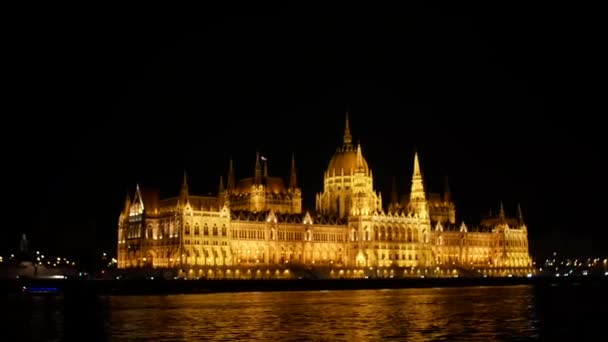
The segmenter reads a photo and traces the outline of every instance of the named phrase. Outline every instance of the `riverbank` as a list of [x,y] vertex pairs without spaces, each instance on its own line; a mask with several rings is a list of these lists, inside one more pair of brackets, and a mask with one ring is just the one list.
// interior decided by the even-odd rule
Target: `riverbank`
[[115,294],[120,295],[155,294],[177,294],[229,292],[264,291],[344,290],[448,287],[525,285],[560,286],[608,286],[608,276],[545,277],[497,277],[425,278],[377,279],[342,279],[320,280],[303,279],[287,280],[177,280],[156,279],[152,280],[89,280],[67,279],[8,279],[0,280],[0,292],[7,293],[36,294],[89,294],[102,295]]

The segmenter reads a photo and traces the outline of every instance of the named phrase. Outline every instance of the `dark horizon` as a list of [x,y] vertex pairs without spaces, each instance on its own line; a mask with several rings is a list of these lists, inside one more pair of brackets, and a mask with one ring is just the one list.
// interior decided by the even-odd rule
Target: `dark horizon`
[[20,233],[27,233],[33,248],[84,256],[102,250],[115,254],[117,221],[127,190],[132,193],[136,183],[159,188],[164,196],[176,195],[186,170],[192,194],[216,193],[220,176],[226,174],[229,157],[234,159],[237,179],[252,175],[256,149],[268,158],[270,175],[287,179],[291,154],[295,154],[299,185],[303,188],[304,208],[314,209],[314,194],[321,190],[323,173],[335,149],[341,144],[345,111],[349,111],[354,142],[359,140],[385,207],[389,204],[392,179],[395,175],[401,196],[409,191],[414,149],[418,150],[427,192],[442,192],[446,175],[456,206],[457,221],[474,226],[483,214],[497,211],[502,200],[508,216],[516,216],[519,202],[529,231],[530,251],[537,263],[554,251],[571,256],[607,256],[607,232],[601,227],[605,186],[601,127],[593,106],[600,94],[593,82],[601,76],[597,43],[601,39],[590,20],[574,19],[564,21],[558,9],[536,8],[414,8],[391,16],[346,14],[329,17],[302,17],[289,12],[274,16],[240,16],[158,21],[157,17],[135,16],[49,20],[35,14],[9,43],[12,120],[4,139],[8,197],[14,202],[0,247],[0,256],[17,249]]

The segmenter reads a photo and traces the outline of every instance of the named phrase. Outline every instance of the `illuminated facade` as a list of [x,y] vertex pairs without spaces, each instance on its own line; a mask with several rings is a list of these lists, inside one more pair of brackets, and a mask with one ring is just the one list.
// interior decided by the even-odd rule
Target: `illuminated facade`
[[253,176],[236,182],[231,159],[225,188],[221,178],[217,196],[195,196],[190,194],[185,174],[179,196],[160,200],[157,192],[145,191],[137,187],[132,200],[128,195],[118,223],[118,267],[122,269],[132,268],[178,270],[188,277],[237,278],[276,278],[310,274],[311,270],[327,272],[328,277],[447,275],[475,272],[489,275],[533,272],[532,263],[528,250],[527,229],[520,211],[517,219],[507,218],[502,207],[496,217],[483,219],[478,227],[470,228],[463,223],[456,224],[455,206],[447,189],[443,195],[426,193],[417,153],[415,153],[410,194],[399,200],[394,190],[389,205],[383,210],[382,195],[373,189],[373,174],[362,154],[362,146],[353,144],[347,116],[343,142],[329,162],[323,181],[323,192],[316,194],[316,210],[302,210],[302,193],[297,184],[295,162],[292,155],[289,181],[286,187],[281,177],[269,177],[266,163],[257,154]]

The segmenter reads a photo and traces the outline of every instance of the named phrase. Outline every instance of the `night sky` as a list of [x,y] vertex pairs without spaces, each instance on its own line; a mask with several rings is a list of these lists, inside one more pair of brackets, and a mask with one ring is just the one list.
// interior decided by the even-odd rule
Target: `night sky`
[[344,10],[321,18],[290,9],[268,16],[224,16],[222,12],[198,11],[185,17],[140,11],[72,16],[60,10],[22,13],[4,45],[5,102],[2,140],[6,204],[0,253],[16,250],[20,233],[27,233],[33,248],[81,256],[104,250],[115,254],[117,220],[127,191],[133,192],[135,185],[158,187],[165,196],[176,196],[185,169],[192,194],[216,193],[220,175],[225,175],[230,155],[234,160],[237,178],[252,176],[256,149],[268,158],[269,174],[287,178],[291,152],[295,157],[306,208],[314,208],[314,194],[321,189],[324,169],[343,136],[345,110],[349,111],[354,142],[359,140],[374,175],[375,185],[388,205],[392,177],[396,176],[400,194],[409,191],[414,149],[418,150],[427,189],[441,192],[446,174],[456,203],[457,220],[475,226],[480,217],[504,203],[507,215],[514,216],[519,202],[529,229],[531,252],[537,261],[553,251],[569,255],[604,256],[608,253],[605,213],[606,178],[603,124],[599,124],[606,105],[598,106],[605,70],[599,24],[583,9],[538,8],[516,8],[401,8],[385,12]]

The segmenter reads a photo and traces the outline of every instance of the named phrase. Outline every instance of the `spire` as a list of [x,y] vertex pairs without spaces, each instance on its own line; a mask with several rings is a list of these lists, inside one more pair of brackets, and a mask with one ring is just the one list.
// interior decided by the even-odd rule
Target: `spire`
[[504,220],[505,218],[505,214],[503,205],[502,201],[500,201],[500,205],[499,218]]
[[415,151],[414,161],[414,165],[412,179],[411,189],[408,207],[411,211],[413,211],[422,217],[427,217],[427,204],[425,195],[424,190],[423,181],[420,169],[418,155]]
[[391,201],[391,204],[394,206],[398,204],[398,192],[397,187],[396,178],[394,175],[392,178]]
[[517,206],[518,210],[518,218],[520,223],[523,223],[523,216],[520,204],[519,202]]
[[256,159],[255,166],[254,183],[257,184],[261,184],[262,176],[262,172],[260,164],[260,160],[259,151],[256,151]]
[[422,179],[419,163],[419,161],[417,151],[415,152],[414,165],[413,179],[418,179],[416,178]]
[[229,193],[235,189],[235,179],[233,167],[233,162],[232,157],[230,157],[229,162],[228,174],[227,183],[227,189]]
[[410,196],[410,200],[414,199],[418,199],[425,200],[425,196],[424,192],[423,181],[420,169],[418,155],[415,151],[414,163],[411,192]]
[[344,145],[351,145],[352,143],[352,136],[350,131],[349,122],[349,114],[350,113],[346,112],[345,127],[344,135],[343,137],[343,141]]
[[224,191],[223,176],[220,175],[219,185],[218,190],[218,195],[223,193]]
[[142,196],[140,189],[139,184],[136,184],[136,190],[134,196],[134,198],[132,204],[133,204],[130,208],[130,212],[136,214],[142,214],[144,209],[144,206]]
[[188,193],[188,189],[187,174],[185,170],[184,171],[183,180],[180,194]]
[[356,157],[356,163],[357,171],[363,171],[364,169],[363,159],[362,154],[361,147],[360,143],[357,144]]
[[291,165],[290,176],[289,187],[290,189],[295,190],[297,187],[296,168],[295,165],[295,158],[293,153],[292,152]]
[[180,200],[183,206],[189,202],[189,191],[187,179],[187,175],[185,170],[184,169],[184,173],[182,185],[180,193]]

